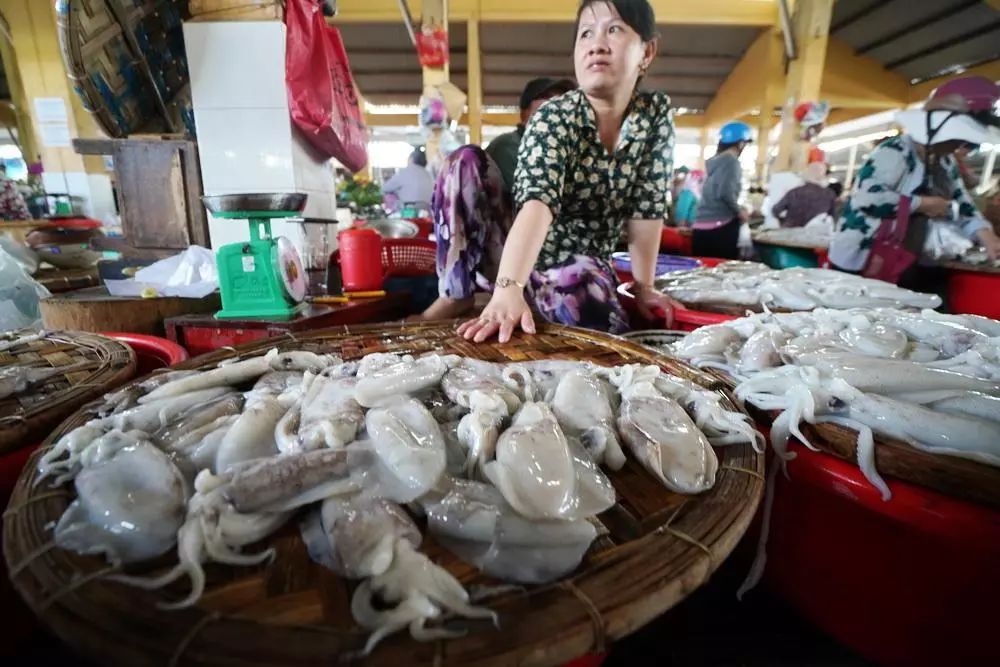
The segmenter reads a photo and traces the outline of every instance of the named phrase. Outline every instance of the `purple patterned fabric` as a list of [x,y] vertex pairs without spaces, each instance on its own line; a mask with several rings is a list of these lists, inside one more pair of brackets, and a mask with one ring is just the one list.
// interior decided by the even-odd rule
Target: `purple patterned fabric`
[[[432,212],[437,240],[437,267],[440,296],[458,299],[472,296],[478,287],[492,292],[507,234],[513,221],[510,204],[504,194],[502,175],[493,160],[478,146],[465,146],[453,152],[444,165],[437,181],[432,200]],[[628,330],[627,316],[618,300],[616,275],[607,259],[574,255],[563,265],[532,273],[526,291],[526,299],[547,321],[618,333]]]

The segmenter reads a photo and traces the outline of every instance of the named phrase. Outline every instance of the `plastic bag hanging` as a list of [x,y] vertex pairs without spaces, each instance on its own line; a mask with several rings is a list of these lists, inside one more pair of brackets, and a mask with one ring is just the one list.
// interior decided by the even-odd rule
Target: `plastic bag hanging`
[[368,163],[367,146],[367,131],[346,52],[339,31],[326,23],[319,6],[314,0],[288,0],[286,7],[286,81],[292,120],[313,146],[325,156],[335,158],[352,172],[360,171]]

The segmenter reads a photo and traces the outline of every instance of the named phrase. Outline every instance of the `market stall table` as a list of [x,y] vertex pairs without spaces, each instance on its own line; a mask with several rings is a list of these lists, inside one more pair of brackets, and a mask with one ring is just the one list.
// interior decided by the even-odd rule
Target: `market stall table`
[[398,320],[406,316],[410,300],[409,292],[390,292],[381,297],[352,300],[342,304],[322,305],[311,304],[291,320],[253,319],[217,319],[211,314],[175,316],[165,320],[166,338],[181,345],[194,357],[228,346],[300,332],[339,326]]
[[819,245],[814,242],[785,239],[780,240],[768,238],[767,231],[752,233],[753,242],[759,253],[763,262],[773,268],[805,267],[809,268],[826,266],[827,261],[828,245]]

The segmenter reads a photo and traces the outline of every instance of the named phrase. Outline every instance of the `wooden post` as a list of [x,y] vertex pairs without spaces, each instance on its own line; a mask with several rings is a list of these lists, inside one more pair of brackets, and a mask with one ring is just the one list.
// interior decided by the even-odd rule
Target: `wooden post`
[[858,144],[854,144],[850,149],[848,163],[844,181],[844,186],[845,190],[849,190],[851,187],[856,168],[859,146]]
[[[421,22],[423,28],[431,29],[438,28],[448,31],[448,0],[426,0],[423,4],[423,10]],[[447,63],[442,69],[436,69],[424,67],[422,73],[424,89],[430,87],[439,86],[449,81],[450,68]],[[441,163],[441,130],[434,130],[426,142],[426,153],[429,163],[433,165]]]
[[980,183],[978,187],[979,194],[985,193],[991,182],[993,173],[996,163],[998,151],[1000,151],[1000,146],[994,145],[992,149],[987,156],[985,162],[982,172]]
[[799,56],[790,63],[786,80],[785,101],[782,117],[782,129],[778,154],[773,171],[786,171],[796,166],[797,160],[793,156],[800,142],[798,124],[794,116],[795,107],[802,101],[818,101],[820,97],[834,0],[809,0],[797,3],[793,24]]
[[708,148],[709,140],[709,128],[705,126],[701,128],[700,135],[700,149],[697,164],[698,168],[704,170],[705,168],[705,154]]
[[468,59],[468,122],[470,133],[470,143],[478,145],[482,143],[482,129],[483,125],[482,112],[482,100],[483,96],[480,36],[480,22],[478,17],[475,13],[468,21],[468,35],[467,39]]

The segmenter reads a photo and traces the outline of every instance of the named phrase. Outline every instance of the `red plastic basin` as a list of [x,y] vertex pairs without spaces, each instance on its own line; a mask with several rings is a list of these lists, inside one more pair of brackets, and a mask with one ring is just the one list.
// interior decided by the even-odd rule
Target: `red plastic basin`
[[996,600],[1000,587],[1000,512],[957,500],[896,480],[887,481],[894,497],[886,503],[867,481],[855,464],[792,444],[799,457],[789,463],[790,480],[779,475],[776,487],[765,576],[766,585],[830,635],[877,664],[895,666],[994,664],[998,654],[993,634],[996,630]]
[[681,233],[680,228],[663,226],[661,233],[661,242],[660,247],[662,252],[664,252],[681,255],[690,255],[692,250],[692,237],[689,231],[685,234]]
[[633,328],[637,328],[637,323],[642,323],[644,328],[653,328],[670,329],[682,331],[693,331],[701,327],[730,321],[738,318],[737,316],[689,309],[681,307],[674,310],[674,321],[672,325],[668,326],[664,313],[653,310],[660,318],[652,322],[646,322],[639,313],[632,290],[633,282],[624,282],[617,289],[619,301],[623,306],[633,323]]
[[177,364],[187,360],[189,356],[187,350],[176,343],[160,337],[138,334],[119,332],[104,332],[103,335],[119,340],[129,345],[136,352],[137,362],[136,377],[142,377],[157,369]]
[[1000,320],[1000,274],[957,270],[952,270],[949,275],[948,288],[949,305],[952,312],[962,314],[973,314]]

